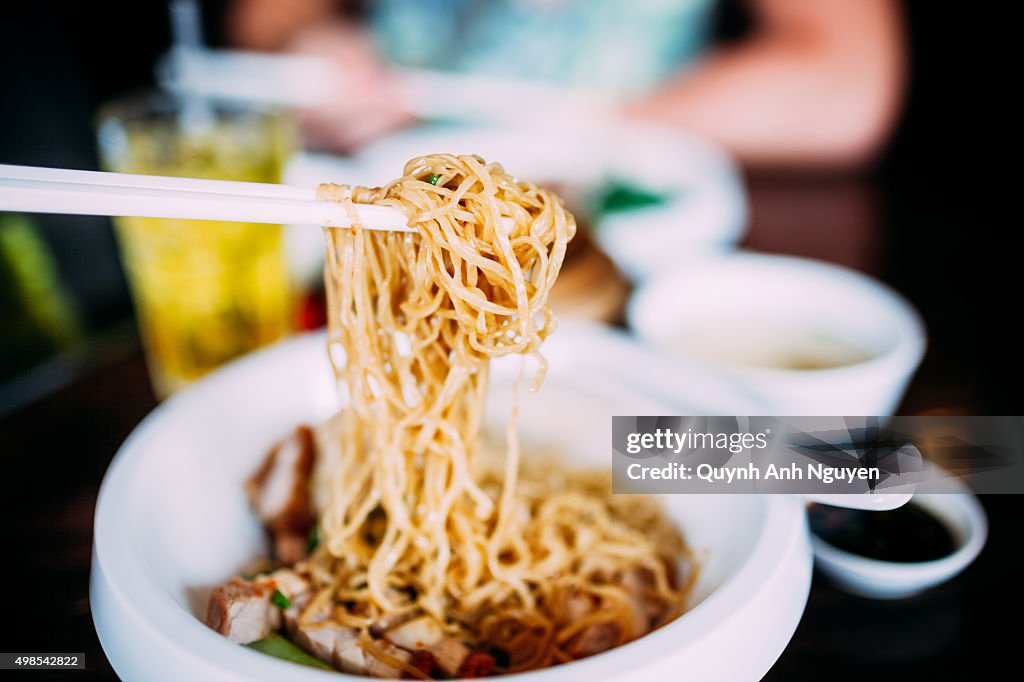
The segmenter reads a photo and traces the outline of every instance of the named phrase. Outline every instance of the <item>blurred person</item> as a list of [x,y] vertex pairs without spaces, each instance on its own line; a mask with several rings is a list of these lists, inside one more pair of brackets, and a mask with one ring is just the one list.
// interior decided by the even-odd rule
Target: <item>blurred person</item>
[[896,118],[902,94],[904,62],[902,20],[895,0],[748,0],[745,5],[752,26],[740,42],[719,47],[710,46],[714,0],[386,0],[372,2],[365,22],[348,3],[331,0],[234,0],[229,9],[227,37],[239,47],[262,50],[285,50],[322,55],[334,63],[337,81],[323,86],[336,94],[329,106],[306,115],[313,142],[343,151],[410,122],[413,117],[401,110],[389,64],[511,76],[605,91],[615,96],[622,117],[652,121],[691,130],[719,141],[747,165],[858,168],[871,160],[886,140]]

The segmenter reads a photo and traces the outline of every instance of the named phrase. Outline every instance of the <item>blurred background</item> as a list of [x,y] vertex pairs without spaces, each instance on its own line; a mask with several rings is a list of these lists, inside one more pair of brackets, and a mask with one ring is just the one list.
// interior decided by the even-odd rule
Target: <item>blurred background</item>
[[[694,254],[742,249],[810,258],[851,268],[893,286],[920,314],[928,333],[928,351],[895,412],[901,414],[1021,414],[1019,342],[1007,323],[1017,319],[1019,219],[1011,204],[1020,137],[1009,95],[1013,41],[1008,5],[974,6],[891,0],[808,3],[797,0],[680,0],[676,2],[589,0],[432,1],[205,0],[193,18],[181,3],[174,23],[165,1],[98,2],[6,2],[0,10],[0,163],[277,182],[384,181],[406,151],[437,142],[523,151],[513,130],[537,128],[529,154],[560,159],[528,177],[555,183],[590,227],[574,245],[556,303],[562,312],[629,326],[630,292],[684,268]],[[208,226],[0,212],[0,464],[13,489],[4,495],[2,535],[15,564],[5,582],[46,584],[45,609],[32,604],[28,624],[4,623],[5,649],[87,651],[88,679],[112,679],[92,630],[86,594],[93,504],[106,463],[132,427],[163,397],[237,355],[324,323],[316,229]],[[908,602],[881,603],[848,597],[817,577],[804,623],[769,679],[808,679],[827,669],[834,678],[975,675],[1009,656],[1010,635],[991,620],[1021,600],[990,587],[1010,583],[1009,554],[1019,506],[1014,497],[985,499],[993,527],[989,548],[961,579]],[[292,55],[287,67],[247,63],[244,76],[215,78],[190,59],[200,39],[207,47]],[[622,156],[618,173],[587,174],[587,149],[600,146],[661,151]],[[446,98],[447,74],[471,79],[472,102]],[[208,101],[218,89],[233,90],[231,101]]]

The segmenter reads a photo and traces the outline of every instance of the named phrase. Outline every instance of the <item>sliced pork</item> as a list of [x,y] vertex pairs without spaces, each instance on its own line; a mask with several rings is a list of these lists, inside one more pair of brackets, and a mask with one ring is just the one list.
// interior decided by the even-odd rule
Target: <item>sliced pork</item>
[[577,659],[594,655],[608,650],[619,644],[621,637],[621,627],[616,623],[610,622],[591,625],[583,629],[571,639],[567,643],[564,648],[565,652]]
[[316,514],[312,499],[311,482],[316,458],[313,430],[303,425],[273,447],[258,470],[246,482],[246,492],[252,507],[270,535],[277,559],[283,564],[292,564],[306,557],[310,532],[316,521]]
[[649,632],[661,624],[664,619],[669,615],[670,607],[656,592],[656,585],[653,573],[648,569],[639,567],[624,573],[621,583],[627,594],[633,614],[633,637],[639,637]]
[[466,679],[484,678],[489,676],[493,670],[495,665],[495,661],[494,657],[486,653],[480,652],[471,652],[466,658],[458,670],[455,676],[459,678]]
[[271,601],[274,590],[270,583],[264,582],[259,583],[236,579],[229,583],[214,589],[209,600],[206,621],[207,625],[234,642],[245,644],[264,638],[278,628],[281,623],[281,609]]
[[402,648],[412,652],[423,650],[430,654],[439,669],[449,676],[455,676],[471,652],[463,643],[456,638],[446,634],[433,618],[425,615],[398,625],[388,630],[385,635],[388,640]]

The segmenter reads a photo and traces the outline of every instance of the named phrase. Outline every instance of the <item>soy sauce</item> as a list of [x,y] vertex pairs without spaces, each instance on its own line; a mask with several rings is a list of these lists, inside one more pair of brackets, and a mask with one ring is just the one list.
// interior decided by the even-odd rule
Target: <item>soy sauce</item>
[[888,511],[871,511],[839,508],[814,503],[807,508],[811,531],[830,544],[842,550],[869,558],[885,561],[907,563],[929,561],[949,556],[956,548],[954,538],[947,526],[918,504],[910,503],[897,509]]

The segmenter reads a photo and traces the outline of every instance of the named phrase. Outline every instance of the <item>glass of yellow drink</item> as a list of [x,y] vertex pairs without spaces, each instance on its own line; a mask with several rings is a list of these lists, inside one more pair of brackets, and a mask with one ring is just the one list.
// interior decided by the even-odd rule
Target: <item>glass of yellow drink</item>
[[[292,328],[292,306],[282,227],[273,225],[131,217],[114,219],[123,261],[131,289],[154,390],[162,398],[234,357],[284,337]],[[184,102],[170,96],[152,95],[114,103],[102,110],[99,125],[99,145],[104,168],[116,172],[277,183],[294,138],[286,119],[281,113],[195,101]]]

